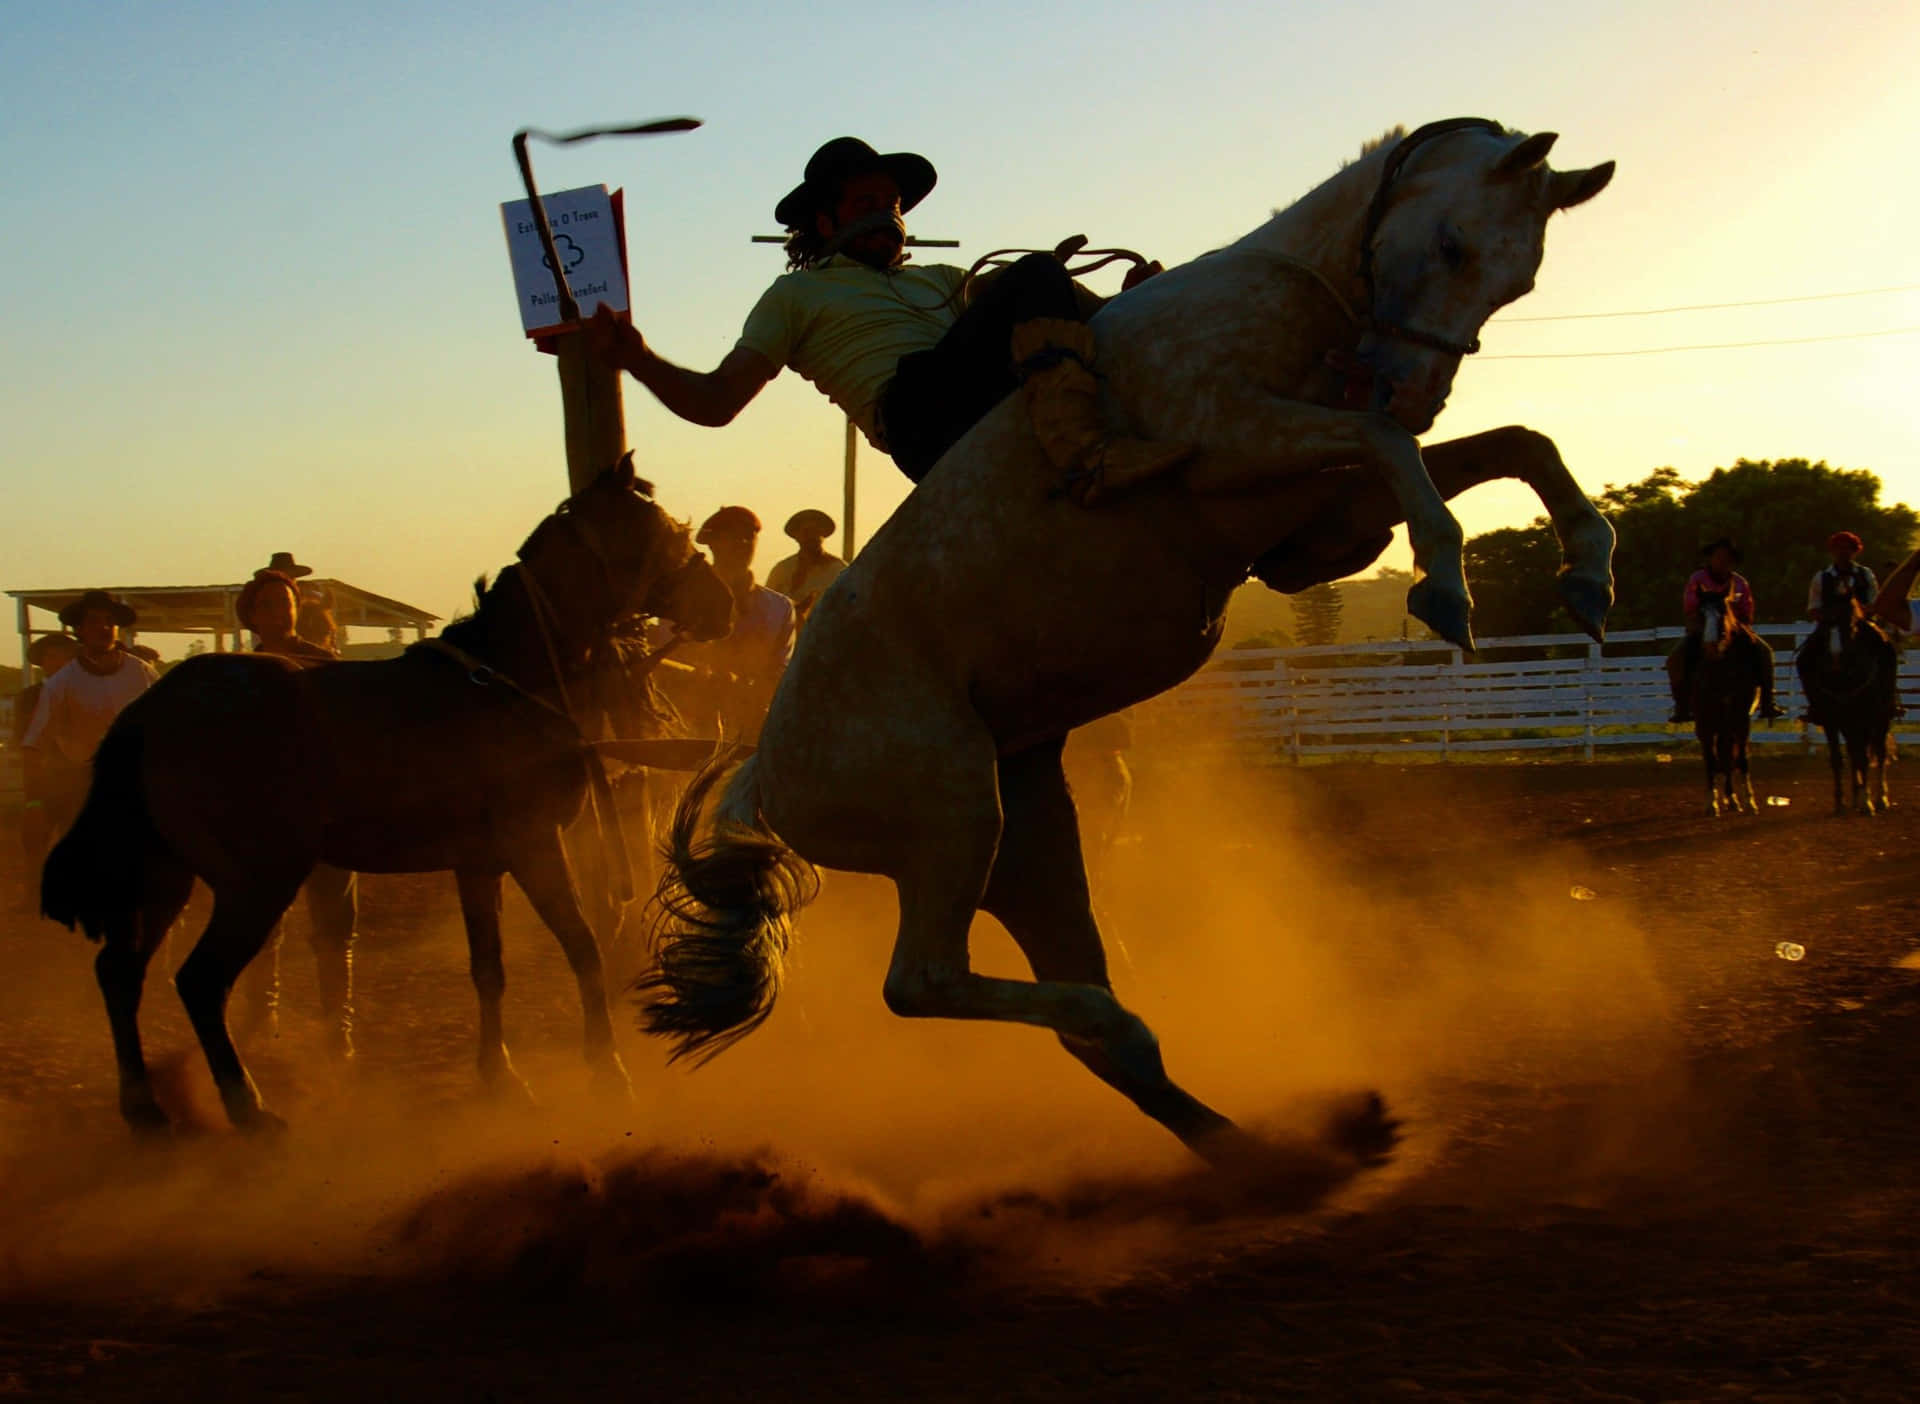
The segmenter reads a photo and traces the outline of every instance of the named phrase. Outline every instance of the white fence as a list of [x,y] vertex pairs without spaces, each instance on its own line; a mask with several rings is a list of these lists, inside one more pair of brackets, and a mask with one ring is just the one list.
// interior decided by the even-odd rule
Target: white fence
[[[1294,759],[1318,755],[1428,752],[1446,757],[1459,753],[1578,748],[1587,759],[1606,746],[1674,746],[1692,743],[1692,729],[1667,725],[1672,703],[1663,660],[1684,631],[1669,628],[1612,633],[1603,647],[1580,635],[1541,635],[1484,639],[1473,662],[1445,642],[1375,642],[1294,648],[1226,651],[1190,682],[1138,709],[1136,725],[1145,741],[1225,740]],[[1792,657],[1811,625],[1762,625],[1756,629],[1776,650],[1777,705],[1793,719],[1805,708]],[[1786,720],[1768,726],[1755,722],[1753,744],[1812,746],[1823,734]],[[1920,723],[1920,659],[1902,658],[1900,690]],[[1920,741],[1920,733],[1895,733],[1903,744]]]

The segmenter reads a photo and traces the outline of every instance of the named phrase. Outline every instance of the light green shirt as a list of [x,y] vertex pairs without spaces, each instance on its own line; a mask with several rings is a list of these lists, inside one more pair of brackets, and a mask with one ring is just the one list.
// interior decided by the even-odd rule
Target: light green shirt
[[876,402],[903,356],[932,347],[959,316],[962,300],[957,294],[967,271],[950,265],[904,266],[885,272],[837,255],[814,267],[786,273],[770,286],[749,315],[738,344],[759,353],[777,368],[789,366],[827,395],[881,448],[875,425]]

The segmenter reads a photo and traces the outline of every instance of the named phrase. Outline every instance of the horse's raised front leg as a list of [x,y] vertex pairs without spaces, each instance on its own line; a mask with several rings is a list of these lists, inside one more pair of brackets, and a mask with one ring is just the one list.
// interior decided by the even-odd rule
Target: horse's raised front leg
[[622,1098],[631,1094],[627,1075],[614,1045],[601,956],[593,930],[585,918],[558,827],[515,836],[507,847],[508,869],[561,946],[576,979],[583,1012],[585,1056],[594,1071],[596,1084]]
[[1379,473],[1408,527],[1417,579],[1408,593],[1407,610],[1450,642],[1471,650],[1471,605],[1462,560],[1464,535],[1424,466],[1417,440],[1386,414],[1329,410],[1318,406],[1251,394],[1238,399],[1208,431],[1204,451],[1187,472],[1187,490],[1203,499],[1218,499],[1211,514],[1220,533],[1246,547],[1249,561],[1274,545],[1273,541],[1246,538],[1247,531],[1261,531],[1261,520],[1233,498],[1275,489],[1285,479],[1345,465],[1362,465]]
[[514,1069],[504,1041],[502,1008],[505,980],[501,938],[502,870],[464,867],[454,871],[468,940],[471,977],[478,997],[480,1013],[477,1064],[483,1087],[491,1094],[508,1100],[531,1103],[533,1096]]
[[1421,457],[1437,490],[1449,500],[1472,486],[1499,479],[1516,479],[1530,486],[1545,507],[1564,556],[1556,583],[1572,618],[1593,638],[1602,640],[1615,593],[1611,561],[1617,539],[1613,527],[1581,490],[1550,437],[1522,426],[1510,426],[1455,440],[1421,446]]

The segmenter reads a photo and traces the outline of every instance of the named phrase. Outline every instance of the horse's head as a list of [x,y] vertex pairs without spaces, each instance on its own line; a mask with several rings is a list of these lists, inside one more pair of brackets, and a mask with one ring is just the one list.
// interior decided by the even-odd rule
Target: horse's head
[[674,594],[672,584],[685,576],[696,559],[687,525],[675,521],[653,500],[651,484],[636,477],[629,453],[565,502],[532,532],[517,553],[579,644],[603,637],[617,620],[637,612],[665,613],[654,606]]
[[1369,324],[1356,355],[1374,374],[1374,408],[1390,411],[1411,433],[1425,433],[1443,407],[1463,355],[1477,348],[1480,329],[1496,310],[1530,291],[1543,256],[1545,224],[1555,211],[1584,203],[1605,188],[1615,171],[1612,161],[1579,171],[1554,171],[1545,164],[1556,134],[1524,136],[1484,123],[1422,128],[1400,142],[1387,157],[1368,217],[1360,274]]
[[1701,641],[1707,657],[1716,658],[1724,655],[1738,627],[1728,609],[1728,593],[1700,590],[1697,597],[1698,609],[1702,617]]
[[735,600],[732,592],[703,553],[692,551],[681,567],[661,577],[642,609],[646,614],[673,622],[679,635],[692,642],[704,642],[726,637],[732,630],[735,614]]

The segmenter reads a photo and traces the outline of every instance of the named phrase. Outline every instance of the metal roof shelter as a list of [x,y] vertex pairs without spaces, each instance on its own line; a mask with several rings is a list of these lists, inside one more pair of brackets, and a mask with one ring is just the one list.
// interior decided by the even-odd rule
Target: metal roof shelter
[[[234,614],[234,605],[246,582],[193,586],[130,586],[105,588],[136,610],[138,621],[133,633],[211,634],[214,651],[244,650],[244,631]],[[300,584],[324,586],[331,592],[335,621],[342,628],[414,629],[415,638],[424,638],[428,628],[437,623],[440,616],[339,580],[303,579]],[[86,592],[82,588],[7,591],[15,602],[24,669],[25,653],[36,635],[61,632],[56,613]],[[41,610],[49,617],[43,625],[35,625],[32,611]]]

